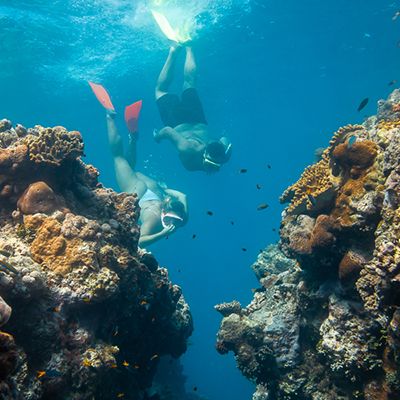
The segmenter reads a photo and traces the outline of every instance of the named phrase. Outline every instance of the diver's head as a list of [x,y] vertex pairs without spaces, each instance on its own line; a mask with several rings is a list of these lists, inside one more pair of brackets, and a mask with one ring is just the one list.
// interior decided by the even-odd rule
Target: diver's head
[[229,148],[220,141],[213,141],[208,143],[204,152],[203,157],[203,167],[206,172],[215,172],[219,171],[220,167],[224,163],[228,160],[228,154]]
[[186,212],[185,207],[183,203],[169,196],[164,199],[162,206],[161,215],[161,221],[164,228],[174,225],[176,227],[180,227],[184,225],[186,218]]

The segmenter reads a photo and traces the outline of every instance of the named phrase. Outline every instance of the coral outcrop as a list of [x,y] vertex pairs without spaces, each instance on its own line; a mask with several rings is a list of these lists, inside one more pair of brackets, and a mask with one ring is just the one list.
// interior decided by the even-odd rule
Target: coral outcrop
[[224,316],[217,340],[217,350],[222,354],[233,351],[240,371],[257,385],[253,400],[320,399],[344,399],[386,400],[400,398],[400,343],[399,339],[400,307],[400,90],[395,90],[386,101],[379,101],[377,115],[366,120],[363,125],[347,126],[335,133],[327,149],[323,150],[321,160],[306,169],[299,181],[287,189],[280,200],[290,203],[283,214],[278,245],[270,247],[260,254],[253,268],[260,282],[251,304],[243,308],[232,302],[216,307]]
[[160,266],[151,254],[138,248],[139,229],[137,224],[139,209],[136,196],[104,188],[98,181],[98,171],[92,166],[84,164],[80,157],[83,153],[83,142],[79,132],[69,132],[62,127],[46,128],[37,126],[29,130],[18,124],[14,129],[9,121],[1,120],[0,126],[0,325],[4,332],[0,332],[0,398],[12,400],[74,399],[78,400],[109,399],[121,397],[140,399],[152,398],[148,394],[160,357],[167,354],[177,357],[185,351],[187,339],[192,331],[192,316],[179,288],[168,279],[168,271]]

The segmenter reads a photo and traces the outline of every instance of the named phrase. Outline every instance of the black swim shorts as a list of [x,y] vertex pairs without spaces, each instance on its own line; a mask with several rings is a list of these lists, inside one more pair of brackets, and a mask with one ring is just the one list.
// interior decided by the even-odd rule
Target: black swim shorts
[[181,124],[187,123],[190,124],[196,124],[200,123],[207,124],[202,105],[196,89],[194,88],[190,88],[182,92],[181,100],[177,94],[168,93],[164,95],[157,100],[158,109],[164,126],[168,126],[173,128]]

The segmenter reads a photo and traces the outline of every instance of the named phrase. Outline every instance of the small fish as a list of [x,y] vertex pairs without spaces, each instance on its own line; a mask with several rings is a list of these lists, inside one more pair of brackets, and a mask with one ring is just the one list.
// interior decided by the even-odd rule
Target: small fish
[[114,363],[110,365],[110,368],[115,369],[119,366],[118,365]]
[[193,388],[193,392],[194,390],[195,392],[198,390],[197,386],[194,386]]
[[43,378],[45,375],[46,377],[46,371],[42,370],[38,371],[37,372],[36,377],[38,378],[36,379],[40,379]]
[[397,20],[398,17],[400,17],[400,11],[398,11],[393,15],[392,19],[393,21]]
[[84,299],[83,297],[83,301],[86,303],[88,303],[92,300],[90,298],[86,297]]
[[118,393],[117,396],[117,398],[121,398],[125,397],[125,393]]
[[146,305],[149,303],[145,300],[142,300],[140,303],[141,306]]
[[249,171],[247,169],[243,168],[239,170],[239,173],[242,174],[246,173]]
[[4,260],[0,260],[0,269],[4,270],[6,272],[13,272],[13,273],[18,275],[19,273],[17,269],[9,263],[8,262]]
[[271,165],[268,164],[267,167],[269,169],[271,169]]
[[192,235],[192,239],[194,239],[198,236],[195,234],[194,234]]
[[259,184],[256,184],[256,188],[259,190],[263,187]]
[[272,231],[275,232],[276,232],[276,228],[272,228]]
[[158,358],[159,356],[156,354],[154,354],[150,359],[150,361],[152,361]]
[[388,86],[392,86],[397,83],[397,80],[393,80],[389,82],[388,85]]
[[236,223],[234,221],[230,221],[230,223],[232,226]]
[[212,216],[213,216],[213,212],[211,211],[207,211],[207,215]]
[[247,249],[246,248],[242,248],[243,253],[244,252],[247,252]]
[[369,38],[371,38],[371,34],[368,33],[364,33],[364,37]]
[[54,307],[52,309],[53,312],[58,313],[61,311],[61,305]]
[[253,288],[251,289],[252,293],[256,293],[258,290],[259,289]]
[[359,112],[363,109],[365,108],[369,101],[369,98],[366,98],[362,100],[357,109],[358,113]]
[[354,136],[351,136],[347,142],[347,145],[349,148],[353,146],[353,144],[357,141],[357,137],[353,135]]
[[139,369],[141,367],[137,364],[136,364],[132,367],[135,369]]
[[178,269],[179,274],[181,271],[181,269]]
[[122,364],[124,367],[128,367],[129,365],[129,364],[125,359],[122,363]]
[[264,203],[263,203],[261,204],[257,207],[258,212],[259,211],[264,210],[268,208],[269,206],[268,204]]
[[118,325],[117,325],[114,330],[113,335],[114,337],[118,335],[119,331],[119,329]]

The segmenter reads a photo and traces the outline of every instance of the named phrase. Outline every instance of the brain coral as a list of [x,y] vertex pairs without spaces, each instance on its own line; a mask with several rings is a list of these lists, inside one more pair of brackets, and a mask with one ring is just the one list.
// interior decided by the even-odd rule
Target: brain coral
[[68,132],[65,128],[61,127],[48,128],[39,127],[34,131],[38,135],[30,134],[23,140],[28,147],[30,160],[39,163],[51,164],[54,165],[59,166],[64,159],[75,159],[82,155],[83,155],[83,143],[81,135],[79,132],[75,131]]

